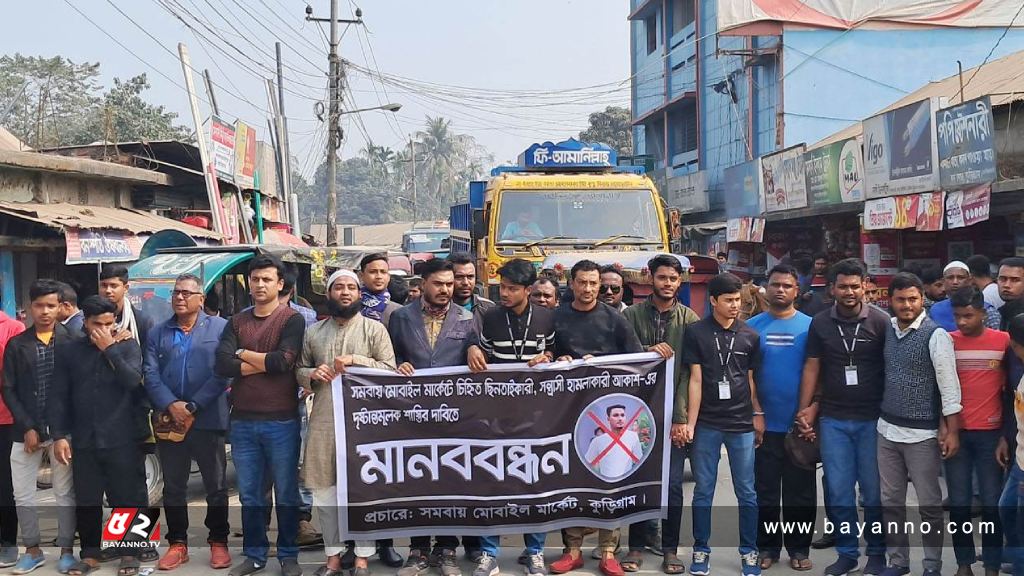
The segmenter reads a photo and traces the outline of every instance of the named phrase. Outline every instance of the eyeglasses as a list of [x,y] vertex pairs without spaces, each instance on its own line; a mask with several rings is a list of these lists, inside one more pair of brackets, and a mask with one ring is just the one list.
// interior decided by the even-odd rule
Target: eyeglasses
[[621,291],[622,287],[620,286],[605,285],[601,285],[600,290],[601,295],[605,293],[617,294]]
[[171,291],[172,298],[177,298],[188,299],[196,295],[200,295],[203,293],[201,292],[185,290],[176,290]]

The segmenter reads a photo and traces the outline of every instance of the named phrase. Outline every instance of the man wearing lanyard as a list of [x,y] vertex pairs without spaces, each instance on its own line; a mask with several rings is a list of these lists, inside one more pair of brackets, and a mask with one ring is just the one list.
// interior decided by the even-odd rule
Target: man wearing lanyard
[[694,542],[690,573],[699,576],[710,575],[710,546],[712,508],[722,445],[726,447],[739,513],[739,548],[743,576],[761,575],[761,571],[756,544],[758,513],[755,485],[755,448],[760,445],[765,428],[764,415],[757,396],[753,370],[759,359],[760,342],[758,334],[738,318],[741,305],[742,280],[730,273],[722,273],[708,283],[712,315],[690,326],[684,336],[682,361],[690,367],[688,415],[683,434],[687,442],[692,442],[691,463],[696,484],[692,501]]
[[[536,272],[530,263],[522,259],[513,259],[499,269],[500,283],[500,306],[488,311],[483,315],[479,346],[470,346],[468,353],[468,366],[474,373],[486,371],[488,361],[499,363],[526,362],[531,366],[553,360],[551,349],[554,339],[553,312],[545,307],[531,303],[529,295],[536,278]],[[499,549],[499,536],[481,537],[482,554],[474,571],[474,576],[495,576],[499,571],[497,560]],[[543,556],[545,533],[524,534],[528,557],[526,573],[530,576],[544,576],[546,572]]]
[[[857,260],[847,259],[833,266],[830,277],[835,305],[829,310],[821,312],[812,319],[807,340],[807,354],[801,383],[800,402],[797,423],[803,435],[810,439],[819,434],[830,520],[836,526],[856,526],[858,519],[855,488],[863,498],[867,562],[863,569],[864,575],[876,575],[885,569],[885,537],[874,528],[881,520],[876,424],[879,416],[885,380],[884,346],[889,328],[889,317],[879,309],[863,303],[865,270]],[[859,549],[857,532],[837,531],[837,561],[825,569],[825,576],[843,576],[858,568]],[[820,410],[820,430],[813,430]]]

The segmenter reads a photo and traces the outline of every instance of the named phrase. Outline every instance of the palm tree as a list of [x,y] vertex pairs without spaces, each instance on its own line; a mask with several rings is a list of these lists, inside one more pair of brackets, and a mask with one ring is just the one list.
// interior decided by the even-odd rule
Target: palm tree
[[360,151],[361,156],[367,160],[374,175],[375,184],[381,188],[387,186],[392,175],[393,164],[396,157],[395,152],[386,146],[369,144]]
[[426,118],[426,130],[417,133],[416,140],[417,164],[423,165],[423,172],[433,197],[432,205],[443,210],[443,207],[450,205],[456,198],[456,188],[459,174],[469,162],[470,153],[475,144],[471,136],[454,133],[450,120],[440,117]]

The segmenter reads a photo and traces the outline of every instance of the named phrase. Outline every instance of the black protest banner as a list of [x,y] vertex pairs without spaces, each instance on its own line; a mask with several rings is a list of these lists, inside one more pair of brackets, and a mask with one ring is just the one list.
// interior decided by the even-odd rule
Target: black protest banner
[[353,369],[333,382],[337,452],[341,535],[347,539],[446,534],[475,535],[548,531],[571,526],[611,527],[660,516],[667,503],[669,445],[667,441],[671,418],[672,363],[652,354],[632,354],[528,368],[525,364],[492,365],[486,373],[472,374],[464,367],[423,370],[408,378],[388,371]]

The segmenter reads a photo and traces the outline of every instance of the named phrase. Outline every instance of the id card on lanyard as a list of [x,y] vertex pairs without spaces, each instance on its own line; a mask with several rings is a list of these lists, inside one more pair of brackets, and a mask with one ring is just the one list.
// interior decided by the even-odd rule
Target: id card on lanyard
[[859,385],[857,367],[854,361],[854,354],[858,340],[857,340],[862,323],[858,322],[853,333],[852,343],[847,341],[842,326],[837,324],[837,328],[839,332],[843,345],[848,357],[848,363],[845,367],[845,384],[848,386],[855,386]]
[[731,400],[731,386],[728,377],[728,364],[732,357],[736,336],[734,334],[728,343],[727,352],[723,357],[722,345],[718,333],[715,333],[715,340],[716,348],[722,371],[722,377],[718,384],[719,400]]

